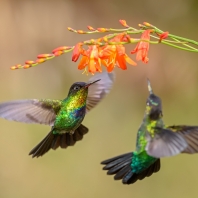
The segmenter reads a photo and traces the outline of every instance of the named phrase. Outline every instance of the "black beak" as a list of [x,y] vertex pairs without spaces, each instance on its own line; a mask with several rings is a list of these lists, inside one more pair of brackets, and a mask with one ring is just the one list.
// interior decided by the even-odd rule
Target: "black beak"
[[91,85],[101,80],[102,79],[99,79],[93,82],[89,83],[88,82],[85,86],[85,88],[87,88]]
[[148,90],[150,94],[153,94],[153,90],[152,89],[151,84],[148,78],[147,77],[147,82]]

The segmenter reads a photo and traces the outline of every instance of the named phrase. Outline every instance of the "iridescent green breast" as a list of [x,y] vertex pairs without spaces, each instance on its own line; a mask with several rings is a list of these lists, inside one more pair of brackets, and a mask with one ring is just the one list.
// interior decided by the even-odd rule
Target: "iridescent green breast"
[[154,136],[156,132],[156,128],[158,127],[163,128],[164,126],[164,124],[162,118],[156,119],[158,120],[153,120],[149,118],[148,113],[147,114],[148,108],[147,110],[142,123],[138,131],[136,143],[136,151],[140,153],[140,152],[144,151],[147,144],[146,134],[149,133],[151,137],[155,137]]
[[80,92],[75,95],[69,96],[62,102],[62,106],[56,117],[54,128],[57,129],[62,130],[66,132],[74,131],[75,129],[79,127],[79,126],[83,120],[86,112],[86,103],[87,93],[78,91]]

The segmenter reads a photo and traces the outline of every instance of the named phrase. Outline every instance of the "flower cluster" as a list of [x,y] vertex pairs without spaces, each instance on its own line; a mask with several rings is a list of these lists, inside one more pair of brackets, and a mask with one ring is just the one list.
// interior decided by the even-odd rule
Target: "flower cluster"
[[[96,72],[102,72],[102,64],[109,73],[117,66],[123,70],[127,70],[127,63],[133,66],[137,66],[137,63],[129,57],[126,53],[124,45],[129,44],[135,44],[136,46],[131,50],[131,54],[136,54],[136,61],[140,61],[140,60],[144,63],[148,63],[149,59],[148,57],[149,45],[152,44],[158,44],[160,43],[184,50],[194,52],[198,52],[198,49],[188,44],[198,45],[198,42],[173,35],[163,31],[152,25],[146,22],[139,24],[139,29],[136,29],[128,25],[125,20],[118,20],[124,28],[123,29],[103,28],[95,28],[88,26],[88,31],[78,30],[69,27],[68,30],[75,33],[82,34],[105,33],[109,33],[104,36],[97,39],[90,39],[90,40],[77,43],[75,46],[65,46],[59,47],[55,49],[49,54],[41,54],[37,56],[37,61],[27,60],[24,65],[18,64],[11,67],[12,70],[24,68],[25,69],[32,67],[68,52],[73,51],[72,56],[72,61],[76,62],[82,56],[80,60],[78,65],[78,69],[94,74]],[[130,36],[134,34],[142,34],[138,39]],[[173,39],[168,41],[167,38]],[[154,40],[150,40],[152,36]],[[109,32],[114,32],[110,34]]]
[[[102,70],[101,65],[102,64],[106,67],[108,72],[112,71],[116,65],[120,68],[124,70],[126,70],[127,69],[126,62],[136,67],[136,63],[125,53],[125,47],[121,44],[115,44],[109,45],[108,43],[103,46],[101,46],[95,43],[92,44],[94,45],[89,45],[87,50],[83,49],[82,47],[83,43],[77,43],[73,51],[72,60],[73,61],[77,61],[80,55],[82,55],[81,61],[80,62],[77,68],[81,70],[87,68],[88,66],[88,72],[92,73],[93,74],[98,71],[99,72],[103,71]],[[110,40],[110,42],[115,42],[117,43],[125,41],[126,39],[130,39],[127,34],[122,33],[115,36],[115,37]],[[101,42],[103,40],[102,39],[97,41],[97,42]]]

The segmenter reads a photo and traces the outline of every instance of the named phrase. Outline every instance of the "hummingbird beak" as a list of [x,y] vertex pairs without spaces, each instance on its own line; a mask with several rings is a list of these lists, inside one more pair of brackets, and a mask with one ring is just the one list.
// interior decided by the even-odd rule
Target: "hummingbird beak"
[[147,82],[148,90],[150,94],[153,94],[153,90],[152,89],[151,84],[148,78],[147,77]]
[[99,79],[93,82],[89,83],[88,82],[85,86],[85,88],[87,88],[91,85],[101,80],[102,79]]

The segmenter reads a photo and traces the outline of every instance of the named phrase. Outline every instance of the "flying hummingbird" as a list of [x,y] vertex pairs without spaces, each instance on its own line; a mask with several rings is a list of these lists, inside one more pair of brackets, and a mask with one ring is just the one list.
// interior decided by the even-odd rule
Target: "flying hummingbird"
[[77,82],[72,85],[69,90],[68,96],[64,100],[41,99],[18,100],[2,103],[0,105],[0,117],[10,120],[15,121],[27,123],[32,123],[43,124],[51,126],[51,129],[47,136],[36,146],[30,151],[29,155],[32,155],[32,157],[38,157],[43,155],[51,149],[57,149],[58,147],[65,148],[69,146],[73,146],[76,142],[82,139],[84,135],[88,132],[88,128],[81,124],[87,112],[97,105],[110,90],[113,84],[114,78],[114,74],[105,72],[94,76],[87,83],[83,82]]
[[127,153],[101,162],[101,164],[104,164],[103,170],[108,170],[107,175],[115,175],[114,178],[116,180],[122,180],[122,184],[134,184],[137,180],[141,180],[152,175],[160,170],[160,158],[163,157],[176,155],[180,153],[185,153],[192,154],[198,152],[198,126],[188,126],[184,125],[172,126],[165,126],[162,119],[162,103],[160,98],[153,93],[149,80],[148,81],[148,85],[149,95],[146,102],[146,109],[144,115],[143,121],[137,133],[136,148],[134,152]]

